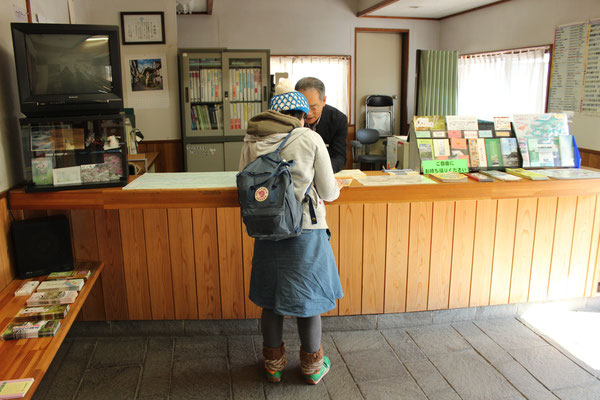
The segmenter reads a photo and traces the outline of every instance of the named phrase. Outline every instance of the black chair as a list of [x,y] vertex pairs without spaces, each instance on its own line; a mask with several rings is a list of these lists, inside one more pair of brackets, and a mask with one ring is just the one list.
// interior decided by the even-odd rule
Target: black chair
[[375,129],[367,129],[359,129],[356,134],[356,140],[351,141],[352,151],[352,156],[354,161],[361,164],[370,165],[371,169],[378,170],[382,168],[380,167],[386,163],[386,156],[381,154],[369,154],[369,146],[377,142],[380,138],[379,132]]
[[368,95],[365,102],[366,124],[366,128],[376,129],[381,137],[390,136],[394,134],[394,100],[392,96],[384,95]]

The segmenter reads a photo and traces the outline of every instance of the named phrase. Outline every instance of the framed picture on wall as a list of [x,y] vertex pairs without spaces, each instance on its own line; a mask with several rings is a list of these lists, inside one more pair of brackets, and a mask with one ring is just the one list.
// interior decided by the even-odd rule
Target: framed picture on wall
[[122,41],[123,45],[140,44],[165,44],[164,12],[121,12],[121,27]]

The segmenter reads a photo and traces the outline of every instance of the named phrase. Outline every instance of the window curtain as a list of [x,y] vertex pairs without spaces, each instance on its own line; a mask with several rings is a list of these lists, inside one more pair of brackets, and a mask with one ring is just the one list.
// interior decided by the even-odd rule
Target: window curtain
[[274,75],[276,73],[287,72],[291,81],[294,85],[301,78],[310,76],[318,78],[324,83],[326,90],[326,103],[334,107],[348,115],[349,98],[348,89],[349,65],[349,57],[343,56],[272,56],[270,59],[270,73]]
[[472,115],[482,119],[490,120],[495,116],[511,116],[515,114],[544,113],[547,86],[549,54],[545,52],[545,47],[520,51],[460,56],[458,63],[458,114],[463,115]]
[[418,93],[417,115],[455,115],[457,110],[456,106],[458,93],[457,88],[457,71],[458,51],[419,50]]

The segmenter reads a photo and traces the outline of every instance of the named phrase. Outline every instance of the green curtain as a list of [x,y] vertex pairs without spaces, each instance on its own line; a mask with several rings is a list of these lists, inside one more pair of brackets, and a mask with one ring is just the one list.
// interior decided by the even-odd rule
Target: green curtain
[[457,71],[458,59],[458,51],[424,50],[419,50],[418,93],[417,115],[455,115],[457,110],[458,84],[458,75]]

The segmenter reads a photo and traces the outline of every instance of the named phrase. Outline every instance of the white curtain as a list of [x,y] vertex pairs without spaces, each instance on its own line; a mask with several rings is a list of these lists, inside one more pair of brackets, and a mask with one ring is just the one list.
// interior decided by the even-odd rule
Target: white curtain
[[495,116],[510,116],[517,114],[543,113],[545,109],[549,59],[549,55],[544,48],[538,48],[520,51],[471,55],[460,57],[458,63],[458,115],[472,115],[482,119],[490,120]]
[[349,57],[343,56],[271,56],[270,63],[270,72],[273,76],[277,73],[286,72],[289,74],[289,78],[294,85],[301,78],[310,76],[318,78],[324,83],[326,90],[326,103],[336,108],[348,116],[349,96],[348,89],[349,67]]

